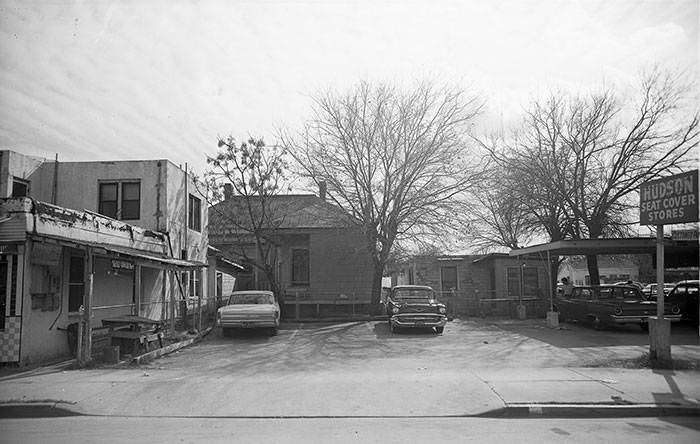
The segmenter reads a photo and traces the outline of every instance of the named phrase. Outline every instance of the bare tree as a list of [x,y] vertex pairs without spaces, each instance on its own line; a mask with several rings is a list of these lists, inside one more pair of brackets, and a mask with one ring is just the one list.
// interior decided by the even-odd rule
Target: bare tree
[[[531,200],[544,208],[557,209],[543,212],[557,222],[541,226],[545,229],[557,228],[550,235],[551,239],[563,238],[584,239],[628,234],[631,224],[636,224],[636,194],[640,183],[680,170],[690,162],[697,162],[698,132],[698,105],[688,113],[684,102],[691,91],[680,76],[654,69],[642,79],[636,102],[630,108],[611,91],[580,97],[562,93],[554,94],[547,100],[534,102],[527,112],[527,117],[518,136],[499,147],[488,146],[489,152],[502,167],[518,171],[526,178],[521,189],[545,198]],[[588,268],[592,284],[600,283],[596,256],[587,256]]]
[[372,305],[379,302],[383,271],[395,243],[408,241],[418,243],[446,236],[465,209],[464,192],[476,184],[482,172],[470,162],[464,137],[465,127],[479,112],[481,104],[477,98],[447,87],[437,87],[432,82],[423,82],[406,91],[384,84],[373,85],[363,82],[345,94],[329,92],[315,97],[312,117],[299,137],[282,136],[283,143],[296,159],[304,176],[317,183],[326,181],[329,198],[344,210],[363,230],[367,247],[373,259]]
[[237,143],[231,136],[218,140],[219,151],[217,156],[206,159],[210,167],[204,177],[204,181],[211,210],[210,225],[218,228],[214,241],[218,244],[226,245],[231,253],[237,256],[245,265],[262,273],[271,289],[280,298],[281,290],[277,272],[277,248],[278,244],[277,231],[284,221],[285,210],[275,197],[285,190],[286,173],[288,166],[284,150],[274,146],[267,146],[262,139],[251,138],[246,142]]

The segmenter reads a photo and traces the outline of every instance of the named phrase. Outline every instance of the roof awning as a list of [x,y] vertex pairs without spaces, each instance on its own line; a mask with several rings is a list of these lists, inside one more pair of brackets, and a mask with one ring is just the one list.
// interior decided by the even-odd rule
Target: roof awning
[[[656,238],[606,238],[604,239],[562,240],[549,243],[541,244],[510,251],[509,256],[522,256],[526,255],[541,256],[546,254],[564,256],[619,254],[656,254]],[[665,256],[675,251],[684,253],[693,249],[697,252],[698,246],[697,241],[683,241],[668,239],[664,239]]]
[[160,255],[154,252],[147,252],[130,248],[98,243],[89,242],[80,240],[41,235],[33,235],[32,238],[36,240],[48,240],[49,242],[76,248],[82,248],[86,247],[94,249],[97,253],[112,256],[117,255],[136,259],[140,262],[152,265],[161,268],[175,268],[183,270],[204,268],[208,265],[201,262],[178,259]]

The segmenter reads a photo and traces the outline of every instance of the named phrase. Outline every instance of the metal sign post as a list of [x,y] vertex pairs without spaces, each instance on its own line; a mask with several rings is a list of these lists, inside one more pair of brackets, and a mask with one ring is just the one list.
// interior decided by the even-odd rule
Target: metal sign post
[[698,201],[698,169],[676,175],[644,183],[640,187],[640,225],[656,225],[657,287],[656,285],[657,316],[649,318],[650,352],[650,361],[654,367],[670,367],[672,363],[670,337],[670,321],[664,318],[665,301],[664,288],[664,274],[665,270],[664,253],[664,225],[699,221]]

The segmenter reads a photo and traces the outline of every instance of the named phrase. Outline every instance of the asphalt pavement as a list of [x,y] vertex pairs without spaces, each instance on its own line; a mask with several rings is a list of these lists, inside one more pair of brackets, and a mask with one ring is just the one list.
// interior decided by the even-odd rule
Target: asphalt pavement
[[657,370],[633,367],[648,348],[644,333],[627,329],[598,332],[576,324],[560,330],[547,329],[540,320],[520,321],[457,320],[448,324],[442,336],[428,331],[391,334],[383,322],[352,322],[336,324],[285,324],[277,337],[248,333],[229,338],[215,330],[199,342],[144,365],[76,370],[67,370],[58,366],[6,375],[0,379],[0,418],[75,415],[168,418],[327,418],[586,417],[683,416],[700,419],[700,374],[692,364],[700,358],[696,336],[676,331],[672,348],[673,357],[690,364],[689,370]]

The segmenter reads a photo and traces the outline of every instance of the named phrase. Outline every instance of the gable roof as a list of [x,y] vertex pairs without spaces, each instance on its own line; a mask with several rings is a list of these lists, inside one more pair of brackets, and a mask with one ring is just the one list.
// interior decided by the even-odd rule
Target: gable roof
[[[355,226],[351,218],[340,208],[314,195],[279,195],[269,197],[269,210],[278,222],[277,229],[314,229],[347,228]],[[232,229],[232,224],[228,215],[237,214],[244,217],[247,213],[245,206],[245,200],[241,197],[235,196],[213,206],[209,210],[209,236],[223,233]]]

